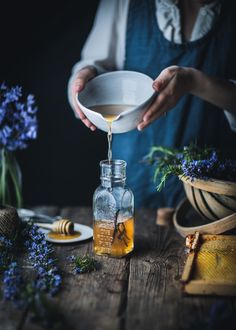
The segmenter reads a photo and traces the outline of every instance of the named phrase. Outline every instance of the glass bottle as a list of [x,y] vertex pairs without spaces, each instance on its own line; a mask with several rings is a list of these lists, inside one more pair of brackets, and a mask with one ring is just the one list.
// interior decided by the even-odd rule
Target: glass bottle
[[122,160],[104,160],[100,162],[101,177],[100,175],[101,185],[95,190],[93,198],[93,217],[94,221],[93,225],[94,229],[94,252],[99,255],[108,255],[112,257],[123,257],[132,251],[134,247],[134,199],[132,191],[125,186],[126,178],[126,162]]

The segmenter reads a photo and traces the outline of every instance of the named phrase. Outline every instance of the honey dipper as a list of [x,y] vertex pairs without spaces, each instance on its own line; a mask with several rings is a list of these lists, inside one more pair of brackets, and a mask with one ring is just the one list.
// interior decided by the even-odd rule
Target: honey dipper
[[62,234],[69,235],[74,233],[74,223],[67,219],[61,219],[57,221],[56,221],[51,224],[47,223],[33,223],[39,227],[49,229],[60,234]]

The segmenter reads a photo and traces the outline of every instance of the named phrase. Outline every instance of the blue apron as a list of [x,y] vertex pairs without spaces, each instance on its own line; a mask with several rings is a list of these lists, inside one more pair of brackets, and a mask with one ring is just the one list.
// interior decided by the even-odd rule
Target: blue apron
[[[136,129],[127,133],[114,135],[112,147],[114,159],[124,159],[127,163],[127,183],[134,193],[136,207],[144,207],[155,208],[163,206],[170,206],[175,207],[180,200],[185,196],[181,182],[175,176],[168,180],[163,190],[158,193],[153,179],[154,167],[142,163],[142,159],[149,151],[151,146],[157,145],[180,148],[193,142],[197,142],[201,146],[213,146],[220,149],[228,147],[236,146],[236,135],[230,128],[227,120],[222,110],[192,95],[185,95],[167,115],[156,121],[141,133]],[[199,69],[208,74],[221,78],[231,79],[236,78],[236,38],[234,10],[229,4],[222,5],[221,13],[217,23],[205,36],[198,40],[181,44],[176,44],[165,39],[157,24],[156,15],[155,0],[130,0],[126,37],[126,55],[124,69],[142,72],[155,79],[164,68],[173,65],[192,67]]]

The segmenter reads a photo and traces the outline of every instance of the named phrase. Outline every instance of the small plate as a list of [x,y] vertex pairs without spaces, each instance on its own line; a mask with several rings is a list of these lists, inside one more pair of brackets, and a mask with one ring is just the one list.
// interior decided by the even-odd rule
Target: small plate
[[82,234],[78,237],[77,237],[70,239],[64,239],[66,240],[60,239],[60,240],[48,237],[49,230],[43,228],[39,228],[40,232],[44,233],[45,234],[45,238],[48,242],[57,243],[72,243],[82,241],[89,239],[93,236],[93,231],[91,227],[84,225],[75,223],[74,226],[74,230],[79,232]]

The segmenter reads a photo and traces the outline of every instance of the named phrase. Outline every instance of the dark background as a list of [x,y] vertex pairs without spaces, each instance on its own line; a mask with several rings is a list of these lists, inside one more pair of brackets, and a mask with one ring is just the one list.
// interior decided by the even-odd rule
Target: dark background
[[60,2],[51,0],[47,2],[31,1],[8,2],[1,6],[0,18],[1,30],[0,73],[0,82],[5,81],[8,86],[22,85],[24,95],[34,94],[38,108],[39,129],[37,140],[32,142],[28,148],[17,153],[17,157],[21,166],[23,174],[23,193],[25,205],[45,204],[72,205],[91,205],[93,192],[99,183],[99,160],[106,158],[106,134],[100,131],[92,132],[76,119],[67,99],[67,85],[73,65],[79,60],[82,47],[92,26],[98,2],[90,0],[84,1],[73,0]]

